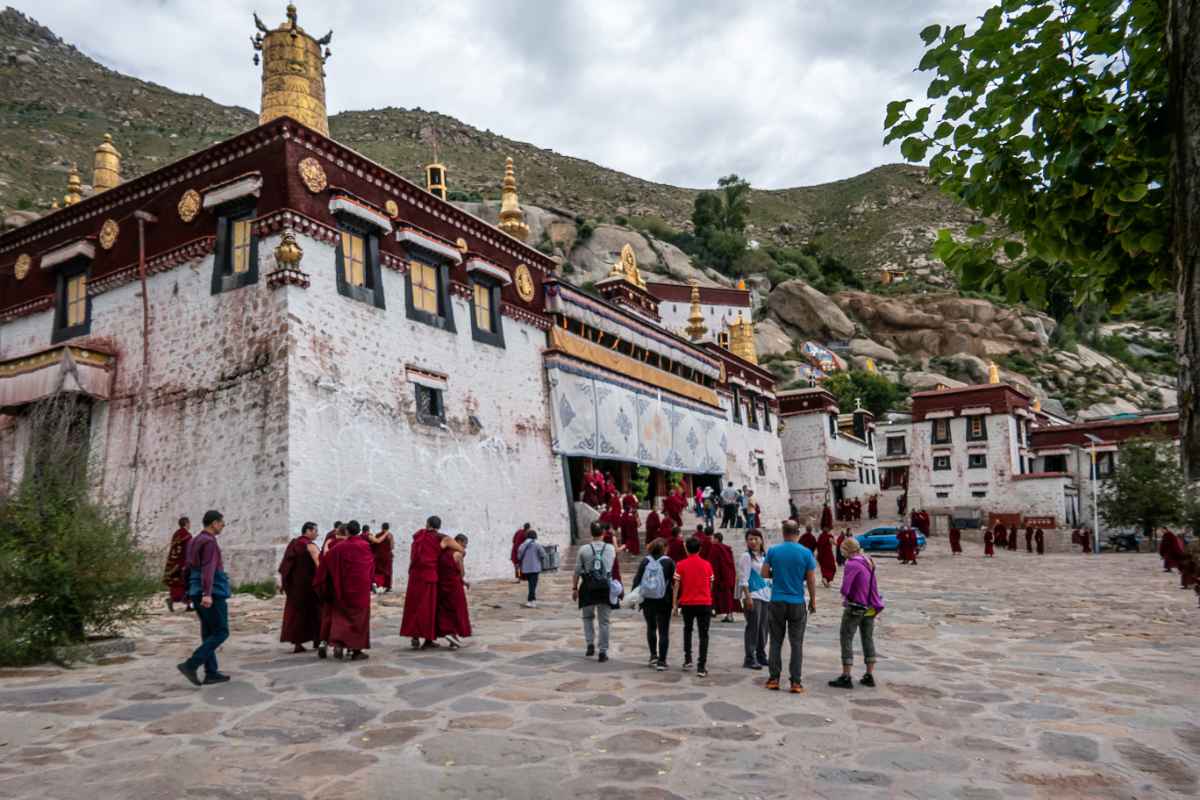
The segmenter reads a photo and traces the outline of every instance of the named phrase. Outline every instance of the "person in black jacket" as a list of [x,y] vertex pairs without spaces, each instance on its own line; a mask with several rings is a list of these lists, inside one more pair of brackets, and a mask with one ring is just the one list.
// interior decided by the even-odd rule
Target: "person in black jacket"
[[640,564],[633,582],[634,590],[641,586],[648,566],[655,561],[661,569],[663,577],[663,595],[658,598],[646,597],[643,593],[642,610],[646,624],[647,638],[650,654],[649,665],[659,671],[665,671],[667,667],[666,660],[669,644],[669,631],[672,608],[672,596],[671,592],[675,569],[675,564],[671,559],[665,556],[666,542],[659,537],[650,543],[647,555]]

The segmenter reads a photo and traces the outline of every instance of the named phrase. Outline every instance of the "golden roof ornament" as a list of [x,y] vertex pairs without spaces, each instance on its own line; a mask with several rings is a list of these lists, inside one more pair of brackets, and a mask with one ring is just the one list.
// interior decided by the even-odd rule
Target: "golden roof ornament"
[[608,277],[619,277],[642,289],[646,289],[646,284],[640,273],[635,252],[631,244],[627,243],[622,246],[619,257],[610,270]]
[[[325,136],[329,135],[325,96],[324,63],[332,54],[326,46],[331,41],[332,31],[317,40],[298,25],[296,6],[289,4],[286,10],[287,21],[274,29],[269,29],[255,13],[254,22],[259,32],[251,40],[254,49],[262,53],[262,84],[260,125],[286,115]],[[259,57],[256,51],[253,63],[259,64]]]
[[111,134],[106,133],[101,143],[95,149],[94,154],[92,183],[95,193],[99,193],[117,186],[121,183],[121,153],[114,147]]
[[877,370],[875,362],[873,358],[867,356],[865,363],[865,371],[869,374],[877,374]]
[[729,348],[733,354],[751,363],[758,364],[754,337],[754,327],[752,322],[744,319],[740,309],[737,317],[730,327]]
[[436,137],[433,142],[434,154],[433,162],[426,166],[426,187],[428,191],[444,200],[448,200],[448,191],[445,165],[439,161]]
[[684,329],[688,337],[693,341],[700,342],[707,334],[707,328],[701,308],[699,285],[693,280],[691,284],[691,293],[690,297],[691,305],[687,328]]
[[74,205],[82,200],[82,185],[78,170],[77,165],[73,163],[68,176],[68,186],[67,193],[63,199],[64,206]]
[[988,384],[999,384],[1000,382],[999,368],[995,362],[991,360],[988,367]]
[[529,228],[524,219],[524,214],[519,205],[513,160],[510,156],[506,159],[505,172],[502,184],[501,208],[499,214],[499,229],[513,237],[523,242],[527,240],[529,233]]
[[1041,402],[1040,398],[1035,397],[1032,404],[1032,410],[1036,413],[1040,413],[1042,409]]

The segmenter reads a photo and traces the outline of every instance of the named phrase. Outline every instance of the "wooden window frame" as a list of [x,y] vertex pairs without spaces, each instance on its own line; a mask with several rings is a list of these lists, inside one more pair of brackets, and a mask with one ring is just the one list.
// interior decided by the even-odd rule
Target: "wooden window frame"
[[[970,415],[966,417],[967,424],[966,435],[967,441],[986,441],[988,438],[986,424],[986,417],[983,415]],[[977,423],[980,431],[976,433],[972,430]]]
[[[385,311],[386,305],[382,280],[379,244],[379,230],[345,214],[338,214],[339,234],[335,242],[335,275],[338,294]],[[364,241],[364,264],[363,268],[364,286],[355,286],[347,278],[342,236],[343,232],[362,237]]]
[[450,288],[449,262],[418,252],[409,254],[409,260],[435,269],[437,280],[437,304],[440,311],[436,315],[418,308],[414,305],[413,278],[411,266],[405,278],[406,313],[409,319],[429,325],[452,333],[456,332]]
[[[445,398],[445,391],[419,383],[414,383],[414,395],[417,420],[423,424],[440,427],[446,423]],[[430,393],[431,397],[435,398],[438,412],[437,414],[426,414],[421,411],[421,397],[423,393]]]
[[[496,347],[505,348],[501,310],[502,297],[500,282],[483,277],[476,276],[470,279],[470,315],[473,340]],[[492,329],[479,328],[477,316],[476,293],[477,289],[488,293],[492,324]]]
[[[952,430],[949,418],[932,419],[931,440],[933,444],[948,444],[952,442]],[[938,434],[939,425],[944,425],[945,436],[941,438]]]
[[[903,456],[907,455],[907,444],[905,435],[887,435],[885,438],[885,454],[888,456]],[[899,449],[893,448],[893,442],[899,441]]]
[[968,469],[987,469],[987,453],[968,453]]
[[[948,471],[952,469],[952,463],[950,455],[935,455],[933,458],[932,467],[933,471]],[[943,463],[945,466],[939,466],[939,463]]]
[[[215,208],[217,222],[211,290],[211,294],[219,294],[252,285],[259,281],[259,237],[255,231],[253,221],[258,213],[254,199],[241,199],[231,201]],[[234,223],[247,220],[250,224],[250,233],[247,271],[239,273],[233,271],[233,237]]]
[[[91,259],[79,257],[67,262],[58,268],[56,279],[55,306],[51,343],[55,344],[76,337],[90,334],[92,317],[92,298],[89,291]],[[68,301],[67,294],[70,280],[81,275],[84,277],[84,318],[82,322],[74,325],[68,325]]]

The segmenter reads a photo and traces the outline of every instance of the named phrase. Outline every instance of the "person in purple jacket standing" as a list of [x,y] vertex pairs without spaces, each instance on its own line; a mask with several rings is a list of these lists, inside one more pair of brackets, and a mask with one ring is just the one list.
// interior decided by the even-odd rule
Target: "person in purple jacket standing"
[[[223,569],[223,561],[217,538],[225,528],[223,516],[219,511],[209,510],[203,517],[204,529],[189,542],[186,560],[188,594],[199,619],[201,643],[189,659],[177,665],[177,669],[192,683],[198,686],[229,682],[229,676],[219,671],[216,652],[229,636],[227,604],[231,591],[229,579]],[[205,669],[205,676],[202,681],[197,672],[202,665]]]
[[842,662],[842,676],[829,682],[830,687],[852,689],[854,685],[851,675],[854,636],[856,631],[860,633],[866,672],[859,682],[861,686],[872,687],[876,685],[873,673],[876,657],[874,630],[876,618],[885,607],[877,587],[875,566],[872,560],[862,552],[860,544],[852,537],[847,537],[840,546],[846,559],[841,588],[844,599],[840,635]]

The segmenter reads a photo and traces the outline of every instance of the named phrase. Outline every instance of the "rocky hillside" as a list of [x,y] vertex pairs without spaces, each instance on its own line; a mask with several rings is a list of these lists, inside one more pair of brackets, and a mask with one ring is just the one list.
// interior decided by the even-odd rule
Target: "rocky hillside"
[[[833,345],[852,364],[871,357],[885,373],[916,388],[984,377],[987,359],[1000,361],[1010,377],[1047,398],[1061,397],[1067,407],[1097,414],[1173,403],[1169,380],[1155,373],[1171,360],[1163,329],[1138,325],[1107,331],[1118,358],[1082,346],[1060,349],[1050,342],[1055,322],[1044,315],[957,296],[953,279],[928,254],[939,227],[961,232],[976,219],[929,184],[922,168],[890,164],[842,181],[809,187],[752,192],[748,237],[766,246],[815,245],[856,272],[866,290],[824,293],[796,276],[749,276],[758,304],[760,350],[785,382],[795,377],[800,343],[810,340]],[[449,174],[452,196],[471,212],[494,220],[504,157],[513,156],[535,246],[558,256],[565,275],[583,286],[604,276],[624,242],[632,243],[643,267],[665,279],[729,284],[727,277],[699,267],[670,240],[669,231],[687,231],[696,190],[654,183],[473,127],[445,115],[419,109],[387,108],[340,113],[330,119],[332,137],[418,182],[436,143]],[[21,224],[63,195],[70,165],[76,162],[86,183],[94,147],[108,131],[123,154],[123,174],[133,177],[256,125],[256,114],[122,75],[101,65],[19,11],[0,11],[0,203],[6,225]],[[880,286],[879,271],[888,267],[908,272],[903,283]],[[257,81],[256,72],[247,64],[246,81]]]

